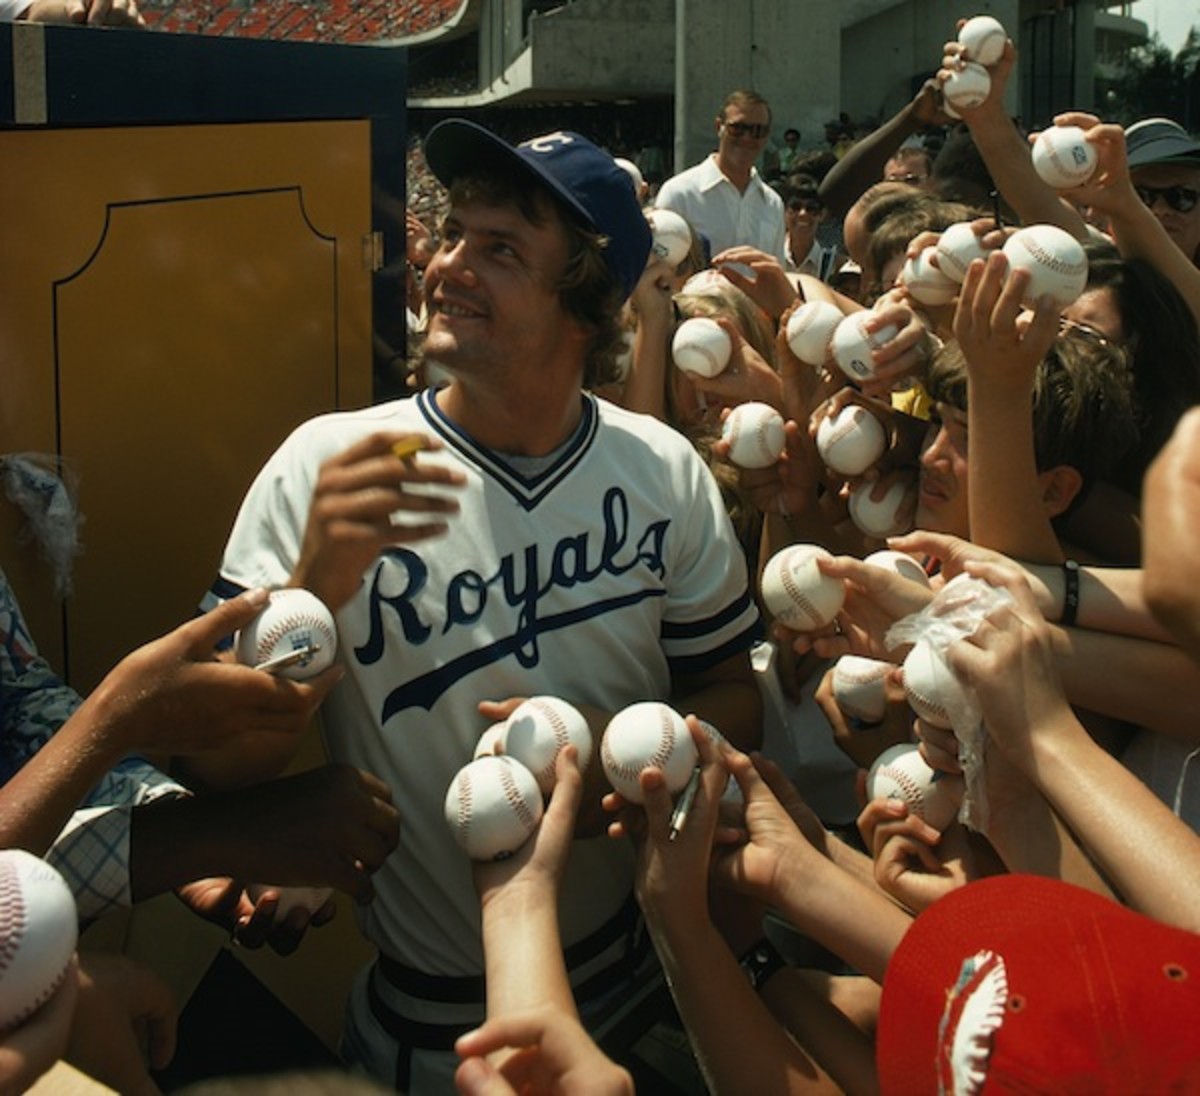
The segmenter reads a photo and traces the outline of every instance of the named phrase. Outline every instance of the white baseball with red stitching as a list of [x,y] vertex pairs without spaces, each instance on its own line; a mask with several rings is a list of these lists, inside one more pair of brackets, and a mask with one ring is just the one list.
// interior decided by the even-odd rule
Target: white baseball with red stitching
[[59,872],[39,858],[21,849],[0,850],[0,1030],[7,1030],[20,1024],[46,1002],[62,984],[77,941],[77,914],[73,895]]
[[543,794],[549,795],[555,785],[555,768],[559,752],[568,745],[575,745],[581,770],[585,768],[590,760],[592,748],[592,735],[586,719],[576,707],[554,696],[534,696],[525,701],[513,711],[503,729],[503,754],[521,762],[533,773]]
[[518,761],[505,756],[484,756],[471,761],[458,772],[448,788],[444,804],[446,820],[459,846],[474,860],[487,861],[504,859],[522,846],[540,822],[543,812],[542,794],[532,773]]
[[821,574],[817,566],[817,558],[832,559],[831,553],[818,545],[797,544],[784,548],[769,559],[763,569],[760,590],[763,603],[772,616],[788,627],[798,631],[813,631],[830,623],[841,609],[845,598],[845,589],[841,580]]
[[868,799],[891,798],[905,801],[911,811],[936,829],[943,830],[955,818],[962,800],[963,783],[960,777],[933,770],[921,756],[917,746],[908,743],[895,746],[883,752],[869,770],[867,782]]
[[879,724],[887,712],[886,677],[894,667],[890,662],[854,655],[842,655],[834,665],[832,681],[832,689],[835,701],[843,714],[867,724]]
[[885,451],[887,440],[883,426],[870,411],[858,404],[849,403],[835,413],[822,419],[817,431],[816,446],[823,462],[832,472],[851,477],[860,475],[878,461]]
[[333,615],[322,601],[309,591],[298,588],[282,588],[270,592],[268,603],[261,612],[238,633],[235,645],[238,661],[251,666],[257,666],[275,657],[312,646],[319,647],[318,651],[304,662],[282,669],[279,674],[295,680],[303,680],[318,674],[332,663],[337,651],[337,633]]
[[952,729],[952,713],[967,704],[963,688],[940,654],[928,643],[923,641],[916,643],[903,662],[903,678],[906,695],[910,706],[917,716],[934,726],[944,729]]
[[729,461],[742,468],[751,469],[765,468],[775,463],[782,453],[786,443],[784,418],[773,407],[762,402],[748,401],[733,408],[723,423],[722,438],[729,443]]
[[620,711],[608,723],[601,741],[601,761],[606,775],[613,788],[629,802],[642,804],[643,798],[638,777],[645,768],[656,767],[664,773],[668,790],[674,794],[685,786],[697,762],[698,753],[683,717],[667,705],[659,702],[638,702]]

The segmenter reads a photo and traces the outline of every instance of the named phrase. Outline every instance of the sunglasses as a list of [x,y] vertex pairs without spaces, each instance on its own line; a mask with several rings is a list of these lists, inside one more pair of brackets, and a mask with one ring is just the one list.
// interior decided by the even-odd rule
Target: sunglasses
[[768,124],[756,124],[741,122],[723,122],[722,125],[735,137],[742,138],[749,137],[755,139],[763,139],[769,136],[770,128]]
[[887,176],[885,181],[894,182],[901,182],[913,185],[919,184],[925,180],[928,176],[909,173],[901,175],[894,174]]
[[818,213],[824,208],[822,203],[818,200],[814,199],[793,199],[788,201],[787,208],[791,211],[802,211],[810,213]]
[[1176,212],[1185,213],[1192,211],[1200,200],[1200,192],[1193,188],[1183,186],[1153,187],[1138,185],[1134,189],[1140,198],[1147,207],[1152,208],[1160,197],[1164,199],[1169,207]]

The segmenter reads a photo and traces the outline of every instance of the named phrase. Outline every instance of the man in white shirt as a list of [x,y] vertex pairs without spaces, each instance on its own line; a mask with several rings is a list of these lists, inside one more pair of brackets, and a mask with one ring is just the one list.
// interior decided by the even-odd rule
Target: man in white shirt
[[771,118],[769,103],[755,91],[736,90],[727,97],[715,123],[719,149],[698,164],[665,181],[654,203],[659,208],[670,208],[684,217],[708,239],[712,255],[740,245],[754,246],[786,263],[784,213],[782,198],[763,182],[755,167],[769,137]]

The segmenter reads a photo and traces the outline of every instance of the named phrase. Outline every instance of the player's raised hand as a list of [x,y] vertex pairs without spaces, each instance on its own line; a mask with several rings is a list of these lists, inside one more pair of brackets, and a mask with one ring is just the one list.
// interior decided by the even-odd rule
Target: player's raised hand
[[357,590],[365,570],[385,548],[444,535],[448,529],[446,517],[459,509],[451,491],[465,483],[465,475],[433,459],[419,459],[420,452],[435,454],[441,443],[426,436],[383,431],[368,436],[323,464],[316,482],[299,561],[292,576],[293,582],[314,592],[335,613]]

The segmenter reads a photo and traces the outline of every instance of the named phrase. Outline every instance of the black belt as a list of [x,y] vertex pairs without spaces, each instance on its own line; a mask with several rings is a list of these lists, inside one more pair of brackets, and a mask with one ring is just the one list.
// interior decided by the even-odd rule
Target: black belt
[[[377,990],[372,979],[368,978],[368,1003],[375,1020],[399,1045],[395,1084],[402,1090],[407,1088],[413,1050],[451,1051],[457,1038],[483,1021],[486,1003],[486,985],[483,975],[453,976],[436,975],[410,967],[381,953],[375,967],[388,984],[408,996],[443,1004],[479,1004],[479,1018],[471,1023],[432,1024],[404,1017],[387,1004]],[[625,937],[626,946],[618,959],[571,989],[583,1005],[616,989],[623,983],[631,982],[638,967],[650,950],[649,936],[643,929],[637,902],[631,894],[619,910],[606,922],[587,936],[564,949],[563,956],[568,972],[594,959]]]

